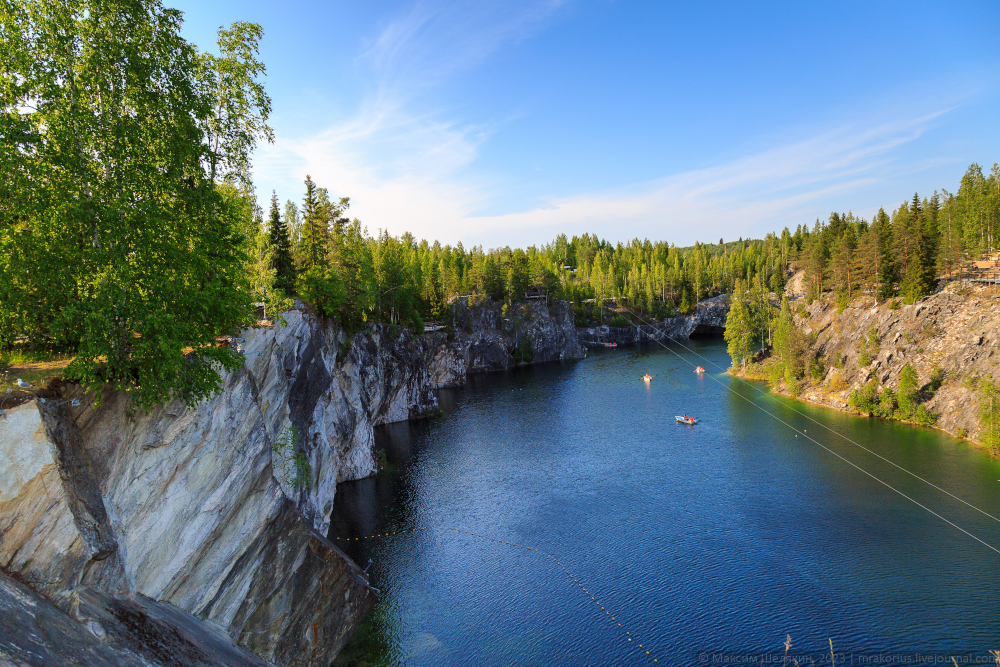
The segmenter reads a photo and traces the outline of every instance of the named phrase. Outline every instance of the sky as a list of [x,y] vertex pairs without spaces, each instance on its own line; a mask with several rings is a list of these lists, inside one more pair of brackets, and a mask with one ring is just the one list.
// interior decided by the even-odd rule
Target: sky
[[350,216],[359,218],[372,234],[382,229],[451,244],[524,247],[551,241],[558,234],[594,233],[613,242],[647,238],[681,245],[756,237],[849,210],[868,219],[883,206],[889,212],[917,192],[954,191],[971,162],[989,169],[1000,157],[1000,2],[689,2],[606,0],[343,1],[163,0],[185,13],[184,37],[212,52],[217,28],[239,20],[259,23],[265,32],[260,55],[267,68],[265,84],[273,102],[274,143],[257,148],[253,175],[262,205],[267,206],[273,189],[281,200],[301,202],[306,174],[336,197],[351,197]]

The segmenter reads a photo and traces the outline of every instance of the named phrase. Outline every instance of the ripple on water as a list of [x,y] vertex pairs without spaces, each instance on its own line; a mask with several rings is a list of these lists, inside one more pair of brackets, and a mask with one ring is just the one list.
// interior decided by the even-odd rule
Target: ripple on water
[[[438,529],[348,544],[347,551],[360,563],[373,559],[371,582],[385,593],[377,609],[380,655],[369,656],[370,664],[443,665],[601,665],[693,662],[700,652],[780,652],[787,633],[798,651],[826,655],[831,637],[838,652],[910,651],[964,653],[994,647],[1000,602],[997,555],[770,418],[666,350],[644,346],[596,354],[578,363],[554,364],[471,378],[470,385],[445,397],[450,412],[432,422],[394,425],[379,435],[393,465],[377,478],[339,486],[332,535],[368,535],[426,526],[459,528],[553,553],[589,594],[547,557],[455,531]],[[923,504],[993,544],[1000,544],[1000,524],[809,422],[801,411],[987,511],[1000,506],[1000,473],[996,459],[935,431],[848,416],[757,392],[723,374],[717,378]],[[722,344],[693,341],[697,352],[718,363],[729,364]],[[674,414],[692,414],[702,419],[695,428],[674,424]],[[647,387],[639,378],[647,372],[655,377]],[[706,364],[680,348],[690,362]]]

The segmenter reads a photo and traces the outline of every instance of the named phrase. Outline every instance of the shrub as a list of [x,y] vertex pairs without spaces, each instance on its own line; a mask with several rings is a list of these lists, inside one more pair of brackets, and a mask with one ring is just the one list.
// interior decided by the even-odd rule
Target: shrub
[[919,388],[917,375],[910,362],[906,363],[901,371],[897,399],[898,405],[904,419],[909,419],[913,417],[917,406]]
[[813,380],[818,382],[822,379],[825,373],[825,368],[822,359],[818,357],[813,357],[809,362],[809,373]]
[[609,323],[609,326],[617,328],[623,328],[632,326],[632,323],[625,317],[619,314],[616,314]]
[[942,386],[946,378],[946,374],[944,370],[937,366],[934,366],[931,372],[930,379],[930,383],[929,387],[930,391],[935,392]]
[[319,315],[328,318],[334,317],[344,301],[345,295],[345,288],[342,280],[336,271],[330,268],[323,268],[315,265],[299,276],[297,284],[297,290],[300,296],[314,307]]
[[784,364],[777,362],[773,362],[768,369],[768,384],[773,391],[782,381],[784,376]]
[[792,397],[796,397],[800,395],[802,391],[802,383],[796,376],[793,370],[789,364],[785,370],[785,381],[788,392]]
[[885,418],[896,418],[898,406],[895,392],[887,388],[881,392],[874,412],[877,416]]
[[938,415],[928,411],[924,405],[919,405],[915,411],[910,416],[911,421],[924,425],[929,426],[933,425],[937,421]]
[[519,345],[514,348],[511,356],[515,363],[523,362],[527,363],[532,361],[533,353],[532,342],[528,336],[525,336],[521,338]]
[[979,379],[979,397],[980,441],[995,452],[1000,451],[1000,388],[991,381],[984,379]]
[[956,436],[960,438],[967,438],[968,436],[967,430],[963,427],[958,427],[956,431]]
[[843,373],[839,371],[835,371],[831,375],[828,385],[828,389],[833,392],[839,392],[845,390],[848,386],[843,376]]
[[877,412],[879,404],[879,390],[877,380],[873,379],[864,385],[852,391],[849,396],[849,405],[851,409],[861,413],[872,414]]
[[846,293],[841,293],[837,295],[836,304],[836,312],[838,315],[842,314],[845,309],[850,305],[850,300]]

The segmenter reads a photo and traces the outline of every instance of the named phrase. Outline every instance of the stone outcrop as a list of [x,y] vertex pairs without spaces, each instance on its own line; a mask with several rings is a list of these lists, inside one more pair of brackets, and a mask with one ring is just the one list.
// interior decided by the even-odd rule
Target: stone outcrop
[[[922,404],[937,416],[936,427],[952,434],[977,440],[981,431],[978,412],[979,402],[973,379],[990,377],[1000,381],[1000,290],[995,287],[954,283],[913,305],[898,305],[894,310],[892,301],[884,301],[874,308],[872,297],[860,297],[840,313],[832,303],[821,299],[808,306],[793,305],[796,323],[809,336],[811,352],[823,359],[826,368],[822,379],[807,385],[799,398],[842,410],[849,410],[849,393],[875,379],[881,388],[897,389],[902,368],[908,363],[913,366],[923,387]],[[861,363],[862,340],[873,329],[878,342],[869,365]],[[928,386],[935,367],[943,373],[943,384],[934,392]]]
[[453,311],[455,335],[450,343],[446,334],[440,332],[424,336],[424,354],[432,384],[435,388],[463,385],[469,373],[503,370],[521,363],[529,363],[527,359],[516,361],[515,356],[523,347],[529,350],[530,363],[584,358],[584,350],[578,341],[573,321],[573,314],[567,301],[554,300],[549,306],[542,302],[530,304],[512,304],[506,308],[489,300],[485,300],[469,306],[464,304]]
[[301,304],[274,327],[253,328],[234,341],[246,361],[239,370],[223,375],[223,391],[192,409],[176,401],[147,411],[135,410],[126,392],[106,390],[99,405],[77,385],[61,384],[47,389],[45,399],[9,409],[0,429],[0,535],[0,608],[9,609],[10,619],[31,616],[56,629],[40,636],[31,623],[7,622],[0,643],[0,659],[23,665],[59,664],[59,656],[93,656],[76,664],[219,665],[328,665],[376,598],[363,572],[326,538],[338,483],[375,473],[374,426],[423,416],[437,411],[436,387],[464,384],[467,373],[510,367],[525,343],[534,361],[582,357],[568,304],[557,302],[552,306],[513,306],[508,313],[492,302],[455,310],[457,329],[453,342],[441,333],[415,336],[405,329],[375,323],[351,338],[333,324],[311,316]]
[[719,337],[723,335],[729,310],[729,295],[721,295],[700,301],[690,314],[666,318],[661,321],[641,323],[628,327],[613,327],[606,325],[591,327],[577,327],[578,338],[583,344],[599,346],[604,343],[614,343],[621,345],[650,341],[684,340],[694,337]]

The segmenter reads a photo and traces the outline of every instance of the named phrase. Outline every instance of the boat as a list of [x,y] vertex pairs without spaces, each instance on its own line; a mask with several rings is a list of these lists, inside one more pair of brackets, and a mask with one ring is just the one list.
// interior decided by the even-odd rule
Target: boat
[[643,380],[647,383],[649,383],[651,381],[652,377],[651,375],[647,374],[643,377]]
[[697,424],[698,420],[692,417],[675,416],[676,422],[688,425],[692,425]]
[[702,367],[700,366],[696,367],[696,368],[694,372],[701,374],[705,373],[705,369]]
[[606,342],[602,344],[607,348],[614,348],[618,347],[616,342],[612,342],[608,343]]

